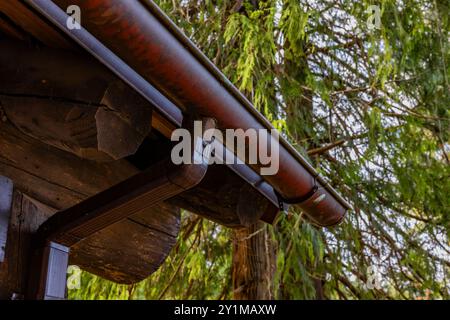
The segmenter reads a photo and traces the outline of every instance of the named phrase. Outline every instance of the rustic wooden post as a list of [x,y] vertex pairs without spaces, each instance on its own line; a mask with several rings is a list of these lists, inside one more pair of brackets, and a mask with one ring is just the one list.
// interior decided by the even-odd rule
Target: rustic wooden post
[[12,194],[12,198],[5,252],[5,257],[4,261],[0,263],[0,300],[11,299],[24,299],[26,292],[29,273],[34,272],[30,265],[31,261],[30,256],[32,240],[32,236],[38,228],[53,212],[50,208],[44,206],[36,202],[15,188]]

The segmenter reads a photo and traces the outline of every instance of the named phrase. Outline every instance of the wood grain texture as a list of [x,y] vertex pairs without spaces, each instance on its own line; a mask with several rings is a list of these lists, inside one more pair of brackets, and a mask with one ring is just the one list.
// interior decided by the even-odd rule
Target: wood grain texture
[[[162,263],[167,255],[161,255],[161,251],[168,253],[176,241],[176,237],[156,229],[148,228],[146,225],[136,224],[132,218],[100,231],[96,237],[79,243],[72,247],[71,252],[70,263],[81,266],[86,270],[96,274],[108,274],[108,278],[120,283],[134,283],[142,280],[155,271]],[[171,225],[172,229],[168,231],[173,234],[179,226],[172,223],[164,210],[164,214],[158,216],[161,218],[160,223],[165,223]],[[126,242],[121,235],[124,228],[128,229]],[[151,239],[151,241],[141,241],[144,239]],[[132,256],[129,252],[135,252]]]
[[38,228],[49,216],[53,214],[51,211],[43,210],[34,203],[34,201],[16,189],[13,195],[13,202],[8,233],[8,239],[6,247],[6,258],[5,262],[0,264],[0,299],[9,299],[13,298],[13,293],[16,298],[24,297],[27,287],[27,282],[30,270],[30,264],[32,237]]
[[[46,211],[46,217],[52,215],[59,209],[67,208],[139,172],[136,168],[124,160],[102,163],[86,160],[42,143],[25,135],[7,123],[0,123],[0,174],[11,177],[19,189],[27,193],[39,202],[43,203],[41,210]],[[87,267],[91,272],[113,281],[130,283],[147,277],[166,256],[178,233],[180,217],[178,208],[166,204],[162,204],[138,212],[125,222],[120,222],[112,227],[114,231],[106,231],[81,244],[78,249],[71,252],[76,256],[75,261],[82,268]],[[161,246],[158,254],[148,255],[141,254],[141,250],[147,246],[152,246],[160,241],[164,241],[167,245]],[[130,236],[141,245],[132,248],[126,244]],[[117,250],[126,254],[119,257],[114,255]],[[108,237],[113,233],[115,241],[110,243]],[[128,273],[126,268],[133,268],[134,272]],[[125,261],[134,261],[133,267]],[[146,228],[153,231],[143,232]],[[136,270],[141,270],[139,276]],[[106,253],[110,256],[101,256]],[[97,251],[90,249],[96,247]]]
[[163,203],[142,210],[124,220],[104,229],[88,239],[81,241],[71,248],[70,263],[77,265],[90,272],[118,283],[135,283],[144,279],[154,272],[163,262],[174,245],[180,228],[180,212],[179,208]]
[[108,163],[99,163],[83,159],[76,156],[40,142],[24,134],[8,123],[0,123],[0,174],[11,178],[17,187],[39,201],[57,209],[66,208],[135,174],[139,171],[124,160],[115,161]]
[[236,213],[242,226],[249,227],[259,221],[266,211],[271,210],[268,208],[272,207],[269,202],[254,189],[251,185],[247,184],[243,184],[238,192],[239,196],[236,208]]
[[74,48],[73,43],[68,40],[63,36],[52,26],[37,15],[27,6],[19,0],[5,0],[0,2],[0,12],[2,12],[11,19],[22,29],[32,35],[38,40],[51,47],[70,49]]
[[28,38],[26,32],[23,31],[19,28],[17,26],[13,21],[2,12],[0,12],[0,32],[9,37],[21,40],[24,40]]
[[83,158],[100,161],[116,160],[134,154],[151,129],[152,106],[136,92],[121,81],[97,61],[85,54],[79,54],[0,39],[0,73],[10,75],[6,77],[0,77],[0,101],[3,111],[3,115],[24,133],[41,141],[66,151],[71,152]]
[[[171,172],[181,172],[185,170],[185,166],[174,167],[169,160],[159,163],[146,170],[135,175],[71,207],[59,212],[49,219],[39,230],[39,234],[43,242],[52,241],[70,247],[82,240],[90,238],[98,232],[111,225],[146,209],[152,207],[190,187],[177,184],[170,180]],[[199,166],[187,166],[189,172],[206,169]]]

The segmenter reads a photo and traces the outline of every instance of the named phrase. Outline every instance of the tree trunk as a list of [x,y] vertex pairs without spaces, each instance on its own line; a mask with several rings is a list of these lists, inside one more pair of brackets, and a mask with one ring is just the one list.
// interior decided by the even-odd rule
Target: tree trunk
[[232,268],[233,294],[233,298],[239,300],[264,300],[273,299],[273,277],[275,266],[273,246],[266,225],[261,221],[246,228],[234,229]]

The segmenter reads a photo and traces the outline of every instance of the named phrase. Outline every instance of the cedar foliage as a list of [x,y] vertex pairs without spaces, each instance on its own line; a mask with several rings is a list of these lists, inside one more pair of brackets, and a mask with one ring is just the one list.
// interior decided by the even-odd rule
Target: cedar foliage
[[[448,299],[450,295],[449,271],[450,265],[450,144],[450,91],[449,2],[445,0],[372,1],[324,0],[269,0],[261,1],[189,0],[181,1],[161,0],[157,3],[199,47],[310,161],[354,207],[342,224],[332,229],[320,230],[305,222],[301,212],[292,211],[281,217],[274,227],[267,226],[277,248],[277,269],[274,280],[275,297],[286,299],[315,299],[319,286],[326,299]],[[81,290],[71,290],[70,297],[76,299],[180,299],[226,299],[232,297],[230,268],[232,231],[186,212],[178,242],[163,266],[147,280],[133,286],[116,285],[84,273]],[[372,28],[375,21],[370,5],[377,5],[380,10],[380,26]]]

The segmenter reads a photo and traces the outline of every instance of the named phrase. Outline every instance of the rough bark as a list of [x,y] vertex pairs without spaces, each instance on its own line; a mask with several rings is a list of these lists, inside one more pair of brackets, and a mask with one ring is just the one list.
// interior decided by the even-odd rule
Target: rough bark
[[259,222],[247,228],[243,228],[234,230],[232,270],[233,292],[233,298],[240,300],[264,300],[273,299],[273,276],[275,269],[275,256],[270,238],[270,236],[267,231],[267,227],[263,222]]

